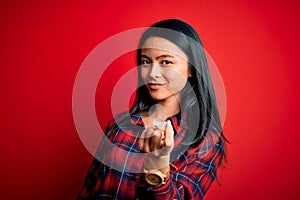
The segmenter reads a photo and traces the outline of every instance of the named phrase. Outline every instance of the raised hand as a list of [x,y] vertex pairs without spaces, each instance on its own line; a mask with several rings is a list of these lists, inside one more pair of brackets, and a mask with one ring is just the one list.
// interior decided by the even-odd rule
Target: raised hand
[[145,163],[145,169],[149,170],[150,169],[163,169],[164,172],[169,165],[170,159],[170,154],[173,149],[174,145],[174,131],[170,119],[166,123],[156,122],[152,123],[152,125],[148,126],[142,134],[138,142],[140,150],[147,153]]

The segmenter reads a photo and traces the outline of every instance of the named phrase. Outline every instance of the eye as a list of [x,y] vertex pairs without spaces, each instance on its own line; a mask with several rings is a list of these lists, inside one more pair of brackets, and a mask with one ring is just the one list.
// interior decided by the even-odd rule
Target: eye
[[168,60],[164,60],[160,63],[163,65],[167,65],[172,64],[172,62]]
[[148,60],[142,60],[141,63],[143,65],[149,65],[150,63],[150,61]]

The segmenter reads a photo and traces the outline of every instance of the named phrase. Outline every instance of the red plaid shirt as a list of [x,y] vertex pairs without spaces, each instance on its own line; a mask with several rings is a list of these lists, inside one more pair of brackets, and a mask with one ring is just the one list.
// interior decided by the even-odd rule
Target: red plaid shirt
[[[125,128],[119,128],[108,136],[113,145],[126,151],[119,151],[111,148],[108,155],[109,162],[119,166],[117,170],[108,166],[106,161],[106,165],[96,159],[94,159],[86,177],[84,184],[78,196],[78,199],[153,199],[161,200],[178,199],[192,199],[197,200],[202,199],[210,186],[216,177],[216,172],[219,161],[224,152],[224,141],[216,134],[209,131],[197,147],[191,147],[177,158],[172,164],[170,177],[167,183],[157,188],[152,188],[144,181],[142,173],[132,173],[127,171],[130,169],[142,169],[143,165],[143,159],[133,156],[141,153],[138,147],[138,134],[134,134],[133,131]],[[177,116],[170,117],[175,133],[175,148],[180,142],[186,131],[187,127],[182,119],[180,124]],[[134,125],[144,126],[143,122],[140,115],[134,115],[131,122]]]

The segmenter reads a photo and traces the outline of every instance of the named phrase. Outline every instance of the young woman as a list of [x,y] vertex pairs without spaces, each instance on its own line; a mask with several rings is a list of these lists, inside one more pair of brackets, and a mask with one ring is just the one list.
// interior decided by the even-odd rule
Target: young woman
[[223,135],[215,96],[203,47],[199,37],[195,30],[185,22],[173,18],[156,23],[146,30],[140,40],[137,52],[138,76],[138,86],[134,104],[128,113],[119,114],[106,130],[106,135],[110,143],[102,141],[97,154],[102,155],[101,159],[94,159],[79,195],[77,199],[202,199],[216,176],[217,169],[220,165],[225,155],[225,139]]

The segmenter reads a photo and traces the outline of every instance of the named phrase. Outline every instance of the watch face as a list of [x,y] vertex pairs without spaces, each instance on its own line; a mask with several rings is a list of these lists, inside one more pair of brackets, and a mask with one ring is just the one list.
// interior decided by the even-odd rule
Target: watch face
[[161,184],[162,180],[160,179],[162,178],[155,174],[147,174],[146,179],[149,184],[157,186],[155,185],[157,185]]

